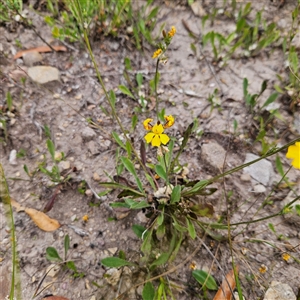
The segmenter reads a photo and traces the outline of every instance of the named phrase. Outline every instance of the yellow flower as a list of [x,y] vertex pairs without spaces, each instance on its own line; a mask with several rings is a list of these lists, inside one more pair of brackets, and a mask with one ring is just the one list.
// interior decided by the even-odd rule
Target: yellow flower
[[196,270],[197,268],[197,264],[193,261],[192,261],[189,267],[191,270]]
[[161,55],[162,51],[163,50],[159,48],[159,49],[154,52],[152,57],[153,59],[156,58]]
[[288,151],[286,155],[286,156],[288,159],[292,159],[292,163],[291,161],[292,166],[296,168],[296,169],[300,169],[300,142],[296,142],[295,145],[292,145],[288,147]]
[[259,269],[259,272],[262,274],[266,273],[268,270],[267,265],[266,267],[263,263]]
[[282,259],[286,261],[288,261],[290,259],[290,255],[287,253],[283,253],[282,255]]
[[166,121],[166,122],[163,127],[166,129],[166,128],[170,128],[174,123],[175,121],[173,116],[171,115],[167,116],[164,116],[164,118]]
[[148,124],[154,120],[150,118],[149,118],[147,119],[143,122],[143,123],[145,130],[151,130],[153,126],[150,124]]
[[84,215],[82,218],[83,221],[86,222],[87,222],[89,218],[88,215]]
[[176,30],[175,26],[172,26],[170,31],[168,32],[168,36],[171,37],[173,37],[175,35],[176,31]]
[[167,135],[163,133],[164,131],[163,125],[158,122],[157,124],[152,127],[151,132],[150,132],[145,135],[145,139],[147,143],[151,143],[153,147],[158,147],[162,144],[166,145],[169,141],[170,139]]

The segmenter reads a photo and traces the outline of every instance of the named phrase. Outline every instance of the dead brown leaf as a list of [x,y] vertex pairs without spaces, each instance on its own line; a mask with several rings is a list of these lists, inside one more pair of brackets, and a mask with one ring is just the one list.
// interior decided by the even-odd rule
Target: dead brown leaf
[[59,222],[56,220],[49,217],[44,213],[31,208],[26,208],[25,211],[31,218],[36,225],[41,229],[45,231],[53,231],[57,229],[61,226]]
[[[52,52],[52,49],[50,47],[46,46],[42,46],[38,47],[25,50],[19,51],[19,52],[15,54],[14,59],[17,59],[23,56],[24,54],[32,52],[38,52],[43,53],[48,52]],[[64,46],[52,46],[52,48],[56,51],[67,51],[67,48]]]
[[47,232],[56,230],[57,229],[61,227],[60,223],[56,220],[51,218],[44,213],[34,209],[30,208],[23,207],[17,202],[13,199],[11,199],[11,205],[16,208],[17,211],[25,211],[39,228]]
[[42,300],[68,300],[70,299],[60,296],[49,296],[51,297],[42,298]]
[[[232,300],[232,291],[234,291],[236,284],[233,270],[232,270],[228,272],[226,276],[226,279],[224,279],[218,291],[213,300]],[[238,272],[238,266],[236,266],[236,272]]]

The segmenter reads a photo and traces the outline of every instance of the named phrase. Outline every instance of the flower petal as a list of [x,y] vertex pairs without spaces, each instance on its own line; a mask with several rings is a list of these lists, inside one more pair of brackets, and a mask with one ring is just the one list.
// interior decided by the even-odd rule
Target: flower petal
[[143,122],[143,127],[144,125],[145,130],[151,130],[152,129],[152,125],[148,124],[154,120],[150,118],[149,118],[147,119]]
[[161,141],[159,135],[154,135],[153,139],[152,140],[152,146],[155,147],[155,146],[159,147],[161,145]]
[[169,139],[168,135],[164,134],[161,134],[159,135],[161,143],[165,145],[169,142],[170,138]]
[[167,116],[164,116],[164,117],[166,121],[166,122],[163,127],[166,128],[167,128],[171,127],[174,123],[175,121],[173,116],[171,115]]
[[292,162],[292,166],[297,169],[300,169],[300,156],[299,154],[299,158],[295,158]]
[[154,125],[152,129],[152,132],[155,134],[162,134],[164,132],[164,128],[163,128],[162,124],[159,123],[159,124]]
[[300,142],[296,142],[295,145],[292,145],[288,147],[288,153],[287,151],[286,156],[288,159],[292,159],[292,166],[298,169],[300,169]]
[[147,143],[150,143],[155,135],[154,133],[150,132],[146,134],[145,137],[144,137]]

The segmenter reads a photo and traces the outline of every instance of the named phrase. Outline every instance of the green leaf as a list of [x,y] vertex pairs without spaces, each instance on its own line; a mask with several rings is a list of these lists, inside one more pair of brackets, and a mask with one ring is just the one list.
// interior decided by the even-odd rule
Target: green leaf
[[177,231],[178,230],[180,232],[186,232],[187,230],[188,229],[180,225],[179,224],[175,218],[173,216],[173,225]]
[[123,85],[119,85],[119,90],[124,94],[125,94],[133,99],[135,99],[133,95],[127,87]]
[[77,269],[73,261],[68,261],[66,264],[68,268],[76,273],[77,273]]
[[114,208],[130,208],[130,205],[126,204],[128,203],[120,202],[115,202],[111,203],[108,205]]
[[144,239],[144,240],[141,246],[141,250],[144,254],[146,259],[148,258],[151,253],[152,244],[152,240],[153,228],[152,226],[151,229],[144,232],[143,233],[141,238]]
[[269,223],[268,226],[273,233],[277,233],[276,232],[274,225],[271,223]]
[[62,261],[62,260],[57,251],[54,247],[47,247],[46,250],[46,258],[51,261],[57,260]]
[[6,101],[8,109],[11,113],[12,110],[13,103],[12,98],[10,92],[8,91],[6,95]]
[[153,284],[151,282],[147,282],[144,286],[142,293],[142,296],[143,300],[154,300],[155,294],[155,290]]
[[141,88],[141,87],[143,80],[143,75],[141,73],[137,73],[136,78],[137,83],[139,88]]
[[114,189],[116,188],[125,190],[129,190],[130,191],[137,196],[143,197],[145,196],[144,193],[140,193],[139,191],[135,190],[132,188],[128,187],[128,186],[113,182],[100,182],[99,185],[103,187]]
[[[135,202],[130,205],[130,209],[140,209],[148,207],[150,207],[149,203],[145,200],[144,200],[137,202],[138,201],[133,201]],[[126,201],[128,199],[125,199],[125,203]]]
[[22,166],[24,167],[23,168],[26,173],[29,177],[31,177],[27,166],[26,164]]
[[300,205],[298,204],[297,203],[294,207],[296,211],[296,212],[300,217]]
[[207,180],[203,180],[197,183],[190,189],[186,191],[184,191],[180,194],[185,197],[190,196],[194,194],[199,192],[199,191],[204,189],[209,183],[209,181]]
[[164,169],[161,165],[155,165],[155,171],[158,175],[159,176],[164,180],[167,181],[167,175]]
[[115,94],[113,90],[110,90],[109,99],[110,102],[112,107],[115,109],[116,98]]
[[124,62],[126,71],[127,70],[132,70],[131,63],[130,59],[127,57],[125,57]]
[[217,290],[218,288],[216,282],[212,276],[206,272],[202,270],[194,270],[192,273],[192,275],[201,285],[206,287],[210,290]]
[[169,255],[170,257],[169,253],[163,253],[150,265],[150,269],[153,269],[158,266],[165,264],[168,261]]
[[142,234],[145,232],[146,228],[144,226],[136,224],[135,223],[132,227],[133,232],[138,236],[136,237],[142,238]]
[[173,172],[175,165],[175,164],[178,160],[181,154],[185,148],[187,144],[189,138],[192,132],[193,127],[195,122],[192,122],[187,128],[183,135],[183,138],[184,136],[181,146],[180,144],[180,148],[175,158],[172,162],[170,168],[170,172]]
[[281,87],[275,84],[274,86],[275,90],[279,93],[284,94],[284,92],[281,88]]
[[186,217],[187,224],[188,228],[189,235],[190,235],[192,239],[195,239],[196,235],[196,233],[194,225],[190,219]]
[[164,219],[164,207],[163,210],[159,215],[157,218],[157,225],[161,225],[163,223]]
[[115,140],[118,144],[119,146],[125,150],[126,150],[126,148],[124,144],[119,137],[119,135],[114,131],[112,131],[112,135]]
[[171,204],[173,204],[179,202],[181,197],[181,187],[182,186],[178,185],[174,187],[171,194]]
[[159,226],[158,227],[156,231],[156,236],[158,240],[162,240],[165,235],[166,229],[164,224],[162,224]]
[[[175,235],[176,233],[176,246],[169,259],[169,262],[173,261],[176,257],[179,250],[182,242],[183,236],[182,232],[178,232],[178,233],[175,231],[173,235]],[[179,238],[177,238],[177,233],[178,235],[179,233]]]
[[263,105],[262,108],[263,108],[274,102],[277,98],[278,97],[278,93],[276,92],[271,95],[270,96]]
[[48,150],[53,160],[54,160],[55,156],[55,147],[52,141],[53,140],[47,139],[46,143],[47,145]]
[[248,79],[246,78],[244,78],[243,83],[243,90],[244,98],[246,98],[248,94]]
[[276,157],[275,164],[276,164],[276,168],[278,172],[281,176],[282,177],[284,177],[284,172],[280,157],[279,156],[278,154]]
[[264,80],[261,86],[261,89],[260,94],[261,94],[266,90],[267,86],[267,80]]
[[119,253],[119,258],[126,260],[126,255],[124,251],[122,250],[120,250]]
[[143,187],[141,182],[137,175],[134,165],[129,159],[125,157],[122,157],[120,158],[125,167],[134,177],[138,186],[139,190],[143,193]]
[[149,174],[145,173],[146,178],[150,184],[154,191],[155,189],[156,191],[156,187],[154,183],[153,179]]
[[65,256],[65,260],[66,260],[68,249],[69,251],[70,245],[70,238],[68,234],[65,236],[64,243]]
[[135,113],[132,117],[132,129],[134,130],[135,129],[138,122],[138,117]]
[[116,257],[108,257],[101,260],[102,265],[103,265],[107,267],[114,268],[118,268],[124,266],[132,266],[136,265],[132,263],[120,258]]

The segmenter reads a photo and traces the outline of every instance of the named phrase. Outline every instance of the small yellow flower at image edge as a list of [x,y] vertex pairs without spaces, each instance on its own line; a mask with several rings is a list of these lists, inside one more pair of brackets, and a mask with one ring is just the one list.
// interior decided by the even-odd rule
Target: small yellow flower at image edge
[[286,155],[286,156],[288,159],[292,159],[292,161],[291,163],[294,168],[299,169],[300,169],[300,142],[296,142],[295,144],[288,147],[288,151]]
[[166,121],[164,125],[162,125],[159,121],[154,125],[152,127],[151,123],[154,119],[147,118],[143,123],[145,130],[150,131],[152,132],[147,133],[144,137],[147,143],[152,143],[150,144],[154,147],[158,147],[162,144],[165,145],[168,143],[170,139],[167,134],[164,134],[164,129],[169,128],[173,125],[175,121],[173,115],[168,115],[170,116],[164,116],[165,121]]
[[154,52],[152,57],[153,59],[159,57],[161,55],[162,51],[163,50],[159,48],[159,49]]

